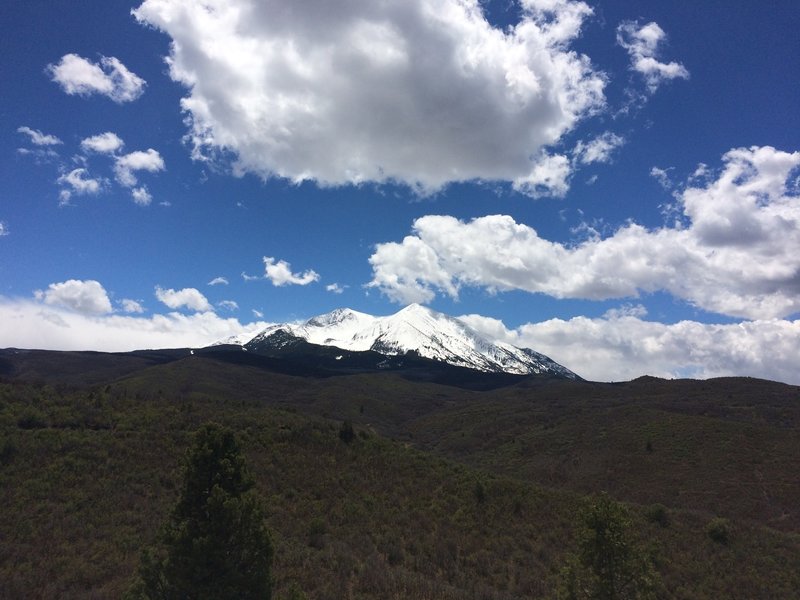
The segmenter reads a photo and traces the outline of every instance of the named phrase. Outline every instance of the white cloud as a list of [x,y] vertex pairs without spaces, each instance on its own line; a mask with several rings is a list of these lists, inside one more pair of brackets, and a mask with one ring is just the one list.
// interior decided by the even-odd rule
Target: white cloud
[[532,197],[537,198],[548,196],[563,198],[569,190],[569,179],[573,170],[567,156],[542,153],[534,163],[529,173],[523,177],[517,178],[513,184],[513,188],[517,191]]
[[137,301],[130,299],[122,299],[119,303],[123,312],[130,313],[135,313],[139,314],[144,312],[144,307]]
[[207,285],[211,286],[220,285],[228,285],[229,281],[224,277],[218,276],[220,277],[216,277],[210,281],[209,281]]
[[37,348],[56,350],[130,351],[138,349],[157,348],[200,347],[234,336],[252,337],[271,323],[260,322],[244,324],[233,318],[222,318],[212,312],[193,313],[189,315],[173,312],[146,317],[131,315],[95,315],[78,313],[32,300],[0,298],[0,347]]
[[38,130],[32,129],[26,126],[22,126],[17,129],[17,132],[28,135],[32,144],[38,146],[45,146],[58,145],[64,143],[58,137],[49,134],[45,134]]
[[10,232],[6,223],[2,221],[0,221],[0,237],[2,237],[6,236],[10,234]]
[[81,148],[85,151],[94,152],[104,154],[114,154],[124,146],[124,142],[114,132],[107,132],[86,138],[81,141]]
[[240,309],[238,305],[235,301],[229,300],[223,300],[217,303],[218,307],[226,310],[233,311]]
[[166,289],[156,286],[155,293],[157,299],[170,308],[177,309],[184,307],[197,312],[202,312],[213,311],[213,307],[209,302],[204,295],[194,288],[185,288],[180,290]]
[[345,285],[343,286],[338,283],[334,283],[326,285],[325,290],[335,294],[342,294],[347,287],[349,287]]
[[644,78],[650,92],[655,92],[662,82],[677,78],[689,79],[689,72],[682,64],[675,62],[664,63],[657,60],[659,46],[666,38],[665,32],[654,21],[640,27],[637,21],[625,21],[618,26],[617,33],[617,43],[625,49],[631,58],[631,69],[641,74]]
[[152,196],[149,191],[145,186],[140,186],[131,190],[131,194],[134,201],[137,205],[142,206],[147,206],[151,204],[152,200]]
[[50,284],[46,290],[39,290],[35,292],[36,299],[41,301],[48,305],[64,307],[85,315],[103,315],[111,312],[112,308],[110,300],[106,291],[98,281],[92,280],[81,281],[72,279],[64,282]]
[[648,313],[647,308],[640,304],[624,304],[617,308],[613,308],[608,310],[603,314],[603,318],[608,319],[618,319],[626,317],[644,318]]
[[507,329],[501,321],[477,315],[459,317],[471,326],[489,337],[542,352],[587,379],[602,381],[628,380],[646,374],[664,377],[687,377],[750,376],[800,384],[800,374],[796,367],[796,358],[800,349],[800,321],[764,320],[725,325],[682,321],[673,325],[641,320],[637,314],[630,315],[624,310],[596,320],[578,316],[569,320],[554,319],[538,323],[529,323],[512,330]]
[[460,287],[484,287],[491,292],[516,289],[547,294],[557,298],[607,299],[636,297],[641,292],[665,291],[709,311],[751,319],[783,317],[800,312],[800,197],[787,191],[787,182],[800,164],[800,152],[786,153],[770,147],[733,149],[724,155],[724,168],[700,187],[686,187],[677,198],[686,223],[651,230],[629,222],[606,238],[595,235],[574,246],[543,240],[534,229],[502,214],[462,222],[450,216],[426,216],[414,221],[413,233],[400,243],[378,244],[370,260],[374,274],[369,286],[378,288],[394,301],[403,302],[429,302],[438,291],[457,298]]
[[106,183],[104,179],[88,177],[88,171],[84,168],[77,168],[59,177],[57,183],[62,186],[60,196],[62,204],[67,203],[73,195],[96,195],[102,190]]
[[607,163],[611,161],[611,156],[616,149],[622,146],[625,142],[624,138],[611,132],[606,132],[588,142],[579,141],[576,146],[574,152],[575,160],[583,164],[600,163]]
[[122,103],[136,100],[144,91],[145,81],[130,71],[116,57],[101,57],[99,65],[75,54],[65,54],[58,63],[49,65],[46,70],[53,81],[59,84],[65,93],[72,95],[89,96],[96,93],[106,96],[115,102]]
[[255,309],[252,309],[252,312],[255,317],[259,319],[262,319],[264,315],[263,312],[260,311]]
[[655,166],[650,169],[650,174],[659,184],[662,188],[668,191],[672,189],[674,185],[670,178],[669,173],[669,169],[662,169]]
[[264,256],[263,259],[265,266],[265,278],[269,280],[274,286],[278,287],[286,285],[299,285],[304,286],[319,280],[319,275],[314,271],[310,269],[302,273],[292,273],[290,264],[282,259],[276,262],[276,258]]
[[170,76],[190,90],[181,103],[187,114],[196,159],[234,153],[234,172],[330,185],[393,181],[407,184],[420,193],[430,193],[453,181],[494,180],[514,182],[520,191],[541,194],[551,181],[563,181],[562,171],[544,178],[538,158],[542,149],[555,143],[582,118],[604,107],[604,75],[593,71],[589,59],[569,48],[591,10],[585,3],[569,0],[524,0],[518,24],[504,31],[487,23],[478,0],[355,0],[345,3],[300,3],[290,0],[263,3],[252,0],[186,0],[180,3],[146,0],[133,13],[139,21],[160,29],[171,37]]
[[138,171],[156,172],[165,170],[165,165],[163,160],[158,151],[151,148],[146,151],[135,151],[128,154],[116,157],[114,168],[117,181],[122,185],[128,187],[134,187],[137,183],[137,179],[134,173]]

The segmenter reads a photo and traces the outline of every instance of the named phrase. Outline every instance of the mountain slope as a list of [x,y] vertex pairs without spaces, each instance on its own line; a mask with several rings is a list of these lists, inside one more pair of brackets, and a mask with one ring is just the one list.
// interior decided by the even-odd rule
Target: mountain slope
[[572,379],[580,379],[576,374],[549,358],[533,350],[488,340],[460,320],[413,303],[393,315],[377,317],[344,308],[315,317],[301,324],[281,324],[268,327],[243,346],[248,350],[266,349],[275,350],[292,343],[292,338],[301,338],[311,344],[334,347],[353,352],[375,352],[389,356],[399,356],[414,353],[422,357],[460,367],[491,373],[500,373],[548,375]]

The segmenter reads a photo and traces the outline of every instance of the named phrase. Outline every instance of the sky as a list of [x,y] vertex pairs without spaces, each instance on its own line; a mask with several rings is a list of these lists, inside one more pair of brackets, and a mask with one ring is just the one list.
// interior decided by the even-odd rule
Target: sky
[[664,377],[753,376],[800,384],[800,28],[800,10],[795,0],[754,1],[392,0],[25,0],[0,7],[0,347],[121,351],[143,348],[201,346],[235,335],[253,335],[270,323],[301,320],[342,307],[382,316],[415,302],[458,317],[488,337],[541,351],[589,380],[618,381],[646,374]]

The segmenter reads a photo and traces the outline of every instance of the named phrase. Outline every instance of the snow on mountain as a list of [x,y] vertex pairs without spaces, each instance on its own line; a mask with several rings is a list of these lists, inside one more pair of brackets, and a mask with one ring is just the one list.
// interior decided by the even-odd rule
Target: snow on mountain
[[291,337],[302,338],[313,344],[335,347],[351,351],[373,351],[387,355],[402,355],[413,351],[423,357],[462,367],[488,372],[503,372],[519,374],[551,374],[576,379],[577,375],[549,358],[530,349],[521,349],[506,343],[489,341],[460,320],[413,303],[390,316],[377,317],[345,308],[312,318],[302,324],[282,324],[270,326],[245,345],[252,348],[268,342],[273,348],[290,343]]
[[240,333],[242,334],[237,334],[224,338],[213,343],[211,346],[228,345],[236,345],[243,346],[252,339],[253,336],[252,333]]

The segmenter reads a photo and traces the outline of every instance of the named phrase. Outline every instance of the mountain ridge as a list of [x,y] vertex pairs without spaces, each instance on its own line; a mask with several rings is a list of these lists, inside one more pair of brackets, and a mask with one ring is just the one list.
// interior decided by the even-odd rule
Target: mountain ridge
[[489,340],[459,319],[417,304],[410,304],[391,316],[378,317],[346,308],[341,308],[309,319],[301,323],[282,323],[269,326],[242,345],[244,350],[259,352],[279,350],[291,341],[286,335],[304,340],[312,345],[333,347],[350,352],[374,352],[390,357],[413,354],[450,365],[490,373],[507,373],[519,375],[544,375],[576,380],[582,379],[571,370],[548,357],[530,348],[520,348],[507,343]]

